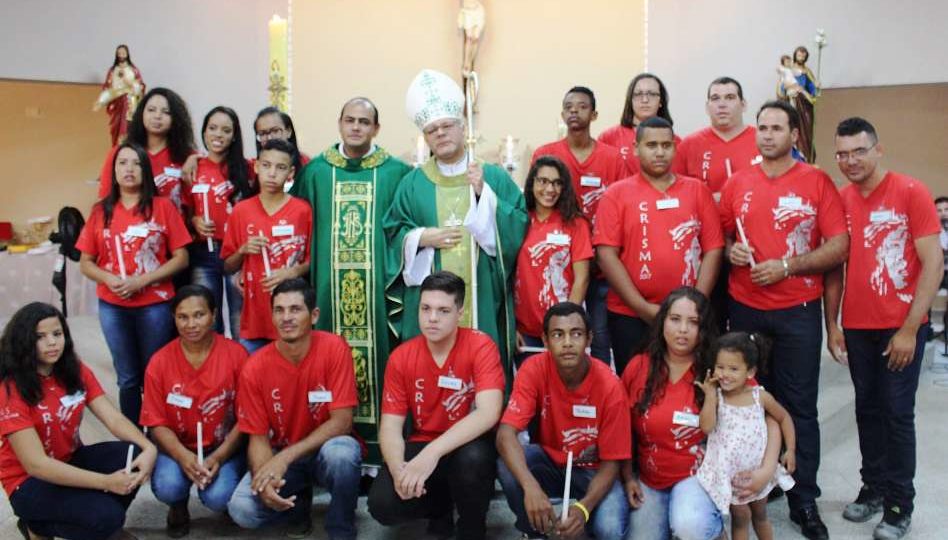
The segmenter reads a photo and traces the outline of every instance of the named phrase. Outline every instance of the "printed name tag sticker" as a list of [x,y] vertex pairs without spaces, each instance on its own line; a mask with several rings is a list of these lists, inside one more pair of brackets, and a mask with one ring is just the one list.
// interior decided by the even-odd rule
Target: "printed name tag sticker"
[[438,387],[453,390],[460,390],[462,387],[462,382],[460,378],[445,376],[441,375],[438,379]]
[[554,245],[569,245],[570,241],[570,236],[566,234],[558,233],[549,233],[546,238],[546,243]]
[[173,393],[169,393],[166,398],[166,403],[180,408],[187,409],[191,409],[193,402],[193,398],[181,394]]
[[588,405],[576,405],[574,404],[572,408],[573,410],[573,416],[579,418],[596,418],[596,407]]
[[66,407],[70,407],[84,401],[87,393],[79,391],[75,393],[63,396],[60,399],[62,405]]
[[207,194],[210,189],[210,184],[194,184],[191,190],[192,194]]
[[308,391],[308,399],[309,403],[328,403],[332,402],[332,391]]
[[802,208],[803,203],[801,197],[780,197],[778,203],[780,207],[791,209],[798,209]]
[[294,225],[277,225],[272,227],[271,232],[272,236],[276,237],[287,236],[292,236],[294,233]]
[[181,169],[172,167],[164,167],[164,175],[175,178],[181,178],[182,174]]
[[601,187],[601,178],[594,176],[581,176],[581,187],[594,187],[596,188]]
[[699,428],[699,415],[682,411],[676,411],[673,416],[673,424],[691,427]]
[[659,210],[673,209],[679,207],[680,203],[678,198],[668,198],[666,199],[661,199],[656,201],[656,208]]

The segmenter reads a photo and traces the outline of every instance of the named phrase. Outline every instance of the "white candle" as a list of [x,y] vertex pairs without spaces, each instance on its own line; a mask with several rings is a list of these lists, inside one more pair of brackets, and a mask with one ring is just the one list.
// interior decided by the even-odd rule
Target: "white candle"
[[269,258],[268,253],[268,245],[264,245],[261,249],[261,255],[263,260],[265,275],[267,278],[271,277],[272,272],[271,271],[271,267]]
[[[209,194],[210,194],[209,190],[204,193],[203,202],[203,209],[204,219],[206,223],[210,223],[209,204]],[[211,236],[207,236],[207,247],[209,252],[213,252],[213,240]]]
[[514,164],[514,140],[512,136],[508,134],[506,137],[505,146],[505,163],[510,164]]
[[573,455],[572,451],[568,451],[565,483],[562,506],[562,522],[566,523],[568,517],[569,501],[570,497],[571,477],[573,462]]
[[[736,221],[736,225],[737,229],[742,242],[749,248],[749,243],[745,234],[741,219],[737,217]],[[755,261],[752,254],[750,254],[750,264],[752,268],[756,265]]]
[[126,268],[124,261],[122,244],[121,240],[120,235],[116,234],[114,238],[115,247],[120,276],[123,280],[127,278]]
[[425,141],[423,135],[418,135],[416,146],[415,165],[420,166],[426,162],[428,158],[429,151]]
[[732,176],[732,172],[731,163],[729,158],[726,158],[725,161],[726,173],[728,179]]
[[204,465],[203,437],[202,422],[198,421],[197,424],[197,452],[198,464],[202,466]]
[[129,444],[125,469],[125,474],[131,474],[132,470],[132,466],[134,446],[133,444]]

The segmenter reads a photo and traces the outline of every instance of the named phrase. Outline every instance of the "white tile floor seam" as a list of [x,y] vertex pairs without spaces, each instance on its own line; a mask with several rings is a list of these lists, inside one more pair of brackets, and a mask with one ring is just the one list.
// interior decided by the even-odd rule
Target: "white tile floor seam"
[[[833,540],[870,539],[877,519],[861,524],[849,523],[841,518],[842,507],[857,495],[860,484],[858,475],[859,455],[853,409],[852,387],[846,370],[824,355],[820,389],[820,415],[823,447],[819,480],[823,493],[819,501],[820,510]],[[916,476],[917,497],[912,530],[908,538],[915,540],[942,540],[948,537],[948,513],[944,512],[944,501],[948,500],[948,462],[944,459],[948,443],[948,359],[939,353],[945,349],[942,341],[936,341],[927,353],[917,397],[916,416],[918,439],[918,472]],[[110,395],[114,398],[117,392],[110,359],[97,320],[89,317],[76,317],[69,320],[77,348],[84,361],[91,366]],[[256,531],[242,531],[202,507],[196,496],[191,497],[192,524],[189,539],[229,538],[284,539],[283,530],[278,527]],[[127,528],[141,539],[165,539],[164,522],[167,507],[156,500],[149,489],[144,487],[129,510]],[[358,538],[386,540],[424,538],[424,523],[419,522],[405,526],[388,528],[378,525],[367,513],[363,496],[357,511]],[[514,517],[501,497],[492,501],[488,519],[488,537],[495,539],[514,539],[520,536],[513,526]],[[797,528],[789,522],[785,499],[768,505],[776,539],[802,539]],[[0,539],[20,538],[9,503],[0,503]],[[104,429],[89,412],[82,427],[83,439],[86,443],[104,439]],[[317,497],[314,507],[314,539],[326,538],[322,523],[328,496]]]

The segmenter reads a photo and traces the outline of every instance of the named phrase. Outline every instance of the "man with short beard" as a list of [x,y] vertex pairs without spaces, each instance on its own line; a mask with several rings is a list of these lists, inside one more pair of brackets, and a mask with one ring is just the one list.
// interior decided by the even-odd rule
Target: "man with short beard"
[[757,376],[759,380],[791,414],[797,433],[796,486],[787,493],[791,520],[800,525],[803,535],[812,540],[830,537],[815,505],[820,493],[817,481],[820,453],[820,431],[817,408],[822,337],[821,299],[823,291],[823,274],[845,260],[850,242],[840,196],[830,177],[818,169],[792,159],[791,150],[798,137],[800,121],[797,111],[786,102],[773,101],[763,104],[757,116],[757,145],[763,160],[760,164],[737,173],[725,184],[719,206],[728,246],[728,257],[732,266],[729,278],[730,308],[730,331],[762,332],[774,342],[768,373]]

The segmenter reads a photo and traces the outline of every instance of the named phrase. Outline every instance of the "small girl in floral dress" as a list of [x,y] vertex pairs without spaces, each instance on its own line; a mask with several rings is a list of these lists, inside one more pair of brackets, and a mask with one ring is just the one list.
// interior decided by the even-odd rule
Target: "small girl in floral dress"
[[[701,429],[709,435],[705,457],[697,473],[697,478],[721,512],[732,516],[732,540],[743,540],[749,538],[749,526],[752,521],[755,532],[760,540],[773,539],[773,530],[766,514],[767,495],[777,483],[786,491],[794,485],[790,474],[795,470],[795,433],[792,418],[773,396],[756,384],[748,385],[748,380],[754,377],[762,359],[767,357],[768,347],[762,335],[743,332],[731,332],[719,338],[713,350],[715,361],[713,375],[710,369],[702,385],[706,397],[699,418]],[[732,476],[741,471],[755,469],[762,464],[767,443],[766,413],[780,424],[784,444],[786,448],[774,476],[760,492],[744,499],[732,494],[731,485]]]

